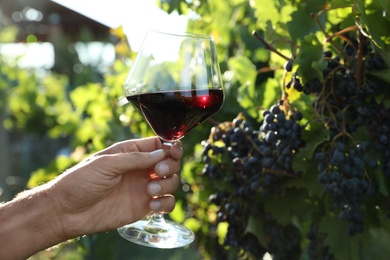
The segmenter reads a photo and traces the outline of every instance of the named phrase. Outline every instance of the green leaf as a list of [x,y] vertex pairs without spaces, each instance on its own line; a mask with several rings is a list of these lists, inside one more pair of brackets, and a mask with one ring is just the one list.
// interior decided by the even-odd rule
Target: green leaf
[[234,57],[228,60],[229,67],[234,74],[234,77],[241,83],[252,87],[248,93],[252,98],[254,95],[254,91],[253,86],[255,82],[256,76],[257,75],[256,68],[250,59],[244,56],[237,56],[239,57]]
[[308,34],[304,39],[301,45],[300,51],[298,53],[295,63],[299,65],[297,70],[297,74],[302,77],[303,83],[307,83],[306,82],[311,79],[316,78],[322,79],[322,75],[319,70],[323,67],[323,46],[314,34]]
[[309,11],[304,8],[298,8],[291,16],[291,21],[287,23],[287,27],[290,34],[291,38],[294,42],[300,42],[308,35],[317,31],[318,27],[315,22],[313,18],[311,18],[310,13],[318,10],[317,8],[313,9],[314,10]]
[[339,24],[341,24],[340,28],[347,28],[347,27],[355,25],[355,16],[354,18],[355,13],[353,12],[354,4],[354,0],[338,0],[334,1],[328,1],[329,7],[328,11],[326,12],[327,22],[327,27],[326,29],[332,30],[332,26]]
[[250,114],[254,117],[256,117],[256,110],[257,104],[255,104],[258,94],[255,88],[255,82],[257,74],[256,68],[253,64],[248,58],[243,56],[238,57],[230,58],[228,63],[230,68],[234,75],[235,79],[242,84],[238,90],[238,95],[236,98],[237,102],[239,102],[242,107],[248,110]]
[[176,201],[175,209],[169,214],[170,216],[174,221],[182,223],[185,219],[185,213],[182,206],[182,201],[178,201],[177,203]]
[[390,69],[386,69],[384,70],[378,71],[374,71],[368,73],[388,83],[390,83]]
[[274,197],[268,197],[264,202],[264,207],[266,212],[271,214],[275,220],[279,223],[284,225],[290,223],[295,215],[299,215],[301,216],[307,213],[311,207],[311,206],[304,201],[308,198],[307,189],[301,189],[292,188],[286,189],[282,196]]
[[279,13],[280,6],[280,2],[271,0],[256,0],[254,6],[255,10],[255,14],[257,18],[257,24],[259,28],[265,31],[268,29],[265,26],[269,23],[274,26],[278,24],[280,20],[281,16],[280,11]]
[[33,172],[32,173],[27,185],[30,188],[41,185],[53,179],[59,175],[59,174],[75,164],[75,160],[70,157],[62,156],[57,156],[54,161],[50,163],[48,167],[39,169]]
[[298,187],[306,187],[310,196],[322,197],[323,192],[323,188],[317,180],[318,173],[317,168],[318,163],[313,159],[316,149],[322,144],[330,139],[329,133],[322,123],[314,121],[311,121],[306,127],[305,131],[302,132],[302,137],[305,141],[305,146],[299,150],[297,154],[293,157],[293,169],[302,172],[302,178],[296,180],[292,180],[290,185]]
[[321,219],[319,227],[320,232],[327,234],[325,241],[329,248],[330,252],[338,259],[343,259],[356,260],[360,259],[360,245],[358,237],[352,237],[348,236],[347,231],[348,224],[339,220],[335,215],[328,214]]
[[277,79],[273,78],[268,78],[266,82],[259,87],[258,92],[258,99],[254,100],[261,109],[266,109],[272,106],[276,101],[280,99],[281,95],[281,84]]
[[310,197],[316,197],[321,198],[323,194],[323,187],[318,181],[318,176],[317,167],[318,163],[313,159],[309,159],[301,157],[303,153],[298,153],[293,160],[293,166],[294,170],[303,172],[300,178],[290,180],[284,184],[284,187],[290,187],[307,189],[307,191]]
[[387,258],[390,254],[390,248],[388,242],[389,244],[390,238],[390,233],[387,231],[390,229],[382,228],[373,228],[368,231],[370,235],[364,244],[365,245],[362,249],[361,259],[387,259]]
[[372,39],[375,44],[381,49],[390,43],[390,29],[389,6],[389,2],[386,0],[372,0],[368,1],[364,0],[358,0],[357,8],[360,16],[357,20],[358,25],[366,32],[366,36]]
[[267,245],[267,240],[264,234],[263,229],[264,222],[262,217],[256,218],[252,216],[249,216],[248,221],[246,228],[246,232],[249,232],[255,235],[258,239],[261,245],[265,246]]
[[197,232],[202,226],[199,220],[195,218],[190,218],[186,219],[183,223],[183,225],[184,225],[194,232]]
[[330,135],[328,130],[323,123],[311,120],[307,125],[305,129],[305,131],[303,131],[302,136],[303,140],[305,140],[305,147],[301,149],[299,153],[301,153],[302,154],[304,158],[308,158],[309,159],[313,158],[315,152],[318,146],[325,142],[330,140]]
[[218,222],[217,231],[218,236],[219,240],[219,243],[222,244],[224,243],[224,240],[226,236],[229,224],[225,222],[220,222],[219,224]]
[[371,169],[370,174],[371,172],[374,176],[376,180],[376,182],[378,186],[379,192],[383,195],[387,197],[389,195],[388,184],[387,186],[388,181],[386,179],[381,169],[377,168],[378,169]]
[[3,43],[7,43],[14,42],[19,32],[18,28],[15,24],[15,26],[6,26],[1,28],[0,33],[0,42]]

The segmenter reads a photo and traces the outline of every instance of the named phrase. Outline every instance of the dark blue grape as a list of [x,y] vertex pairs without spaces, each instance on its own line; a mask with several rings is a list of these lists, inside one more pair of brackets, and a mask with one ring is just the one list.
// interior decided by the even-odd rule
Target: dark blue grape
[[284,65],[284,69],[288,72],[291,72],[293,67],[293,62],[292,60],[288,60]]

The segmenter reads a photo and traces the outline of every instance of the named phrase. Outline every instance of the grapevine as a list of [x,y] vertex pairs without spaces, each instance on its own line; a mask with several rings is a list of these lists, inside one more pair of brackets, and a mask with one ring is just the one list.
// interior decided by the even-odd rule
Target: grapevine
[[[319,181],[324,187],[324,191],[332,196],[334,206],[340,210],[339,219],[350,222],[348,232],[351,236],[364,231],[364,225],[361,209],[367,196],[374,196],[376,192],[376,183],[369,174],[379,166],[385,178],[389,182],[387,164],[388,160],[387,143],[387,137],[389,133],[389,121],[390,117],[389,110],[383,102],[378,102],[376,98],[389,85],[375,78],[370,77],[369,73],[360,76],[363,69],[356,66],[361,66],[368,71],[385,69],[383,60],[375,54],[359,31],[357,33],[359,41],[350,36],[344,47],[346,57],[343,61],[339,56],[332,58],[331,53],[325,51],[324,56],[328,67],[322,72],[326,82],[320,87],[318,78],[308,81],[302,89],[306,94],[313,94],[317,97],[313,105],[330,132],[330,141],[318,146],[315,157],[318,162]],[[363,139],[358,135],[358,131],[366,131],[367,136]],[[360,64],[355,61],[363,57],[364,64]],[[380,151],[381,157],[374,157],[375,151]],[[317,82],[317,87],[313,87],[313,82]]]
[[[389,69],[374,42],[364,34],[359,26],[351,26],[330,36],[320,27],[328,41],[322,45],[321,65],[313,75],[302,74],[303,47],[298,47],[289,57],[279,51],[255,31],[254,35],[265,48],[285,60],[279,101],[264,109],[258,119],[241,113],[231,121],[221,123],[212,128],[209,138],[202,142],[203,177],[209,179],[215,192],[210,196],[210,202],[218,207],[215,225],[227,223],[228,227],[223,246],[237,249],[249,258],[261,259],[266,251],[275,259],[299,259],[303,254],[309,259],[337,259],[333,245],[329,244],[331,233],[324,228],[326,222],[335,218],[343,228],[342,232],[349,237],[361,239],[371,227],[367,227],[368,212],[375,209],[379,216],[390,216],[390,204],[387,197],[387,187],[390,183],[390,155],[389,140],[390,132],[389,83],[376,75]],[[318,210],[309,216],[311,223],[305,234],[298,221],[284,221],[270,205],[270,200],[280,198],[296,190],[291,188],[303,187],[296,183],[308,183],[312,175],[321,189],[317,196],[307,197],[307,201]],[[317,127],[324,133],[323,139],[312,142],[312,130]],[[303,104],[311,109],[304,111],[299,111]],[[331,216],[318,216],[326,212],[330,212]],[[314,21],[319,22],[317,14],[313,14]],[[304,164],[315,166],[309,170]],[[248,237],[252,238],[250,243],[246,242]],[[253,229],[254,220],[258,225]]]
[[[279,225],[269,213],[264,219],[267,223],[263,232],[270,237],[267,250],[256,239],[252,240],[253,246],[248,247],[244,238],[248,236],[254,237],[252,233],[246,231],[246,221],[242,221],[242,216],[258,217],[264,213],[262,209],[262,199],[259,195],[264,197],[283,194],[283,190],[280,185],[285,179],[291,179],[300,178],[301,172],[293,170],[292,163],[293,157],[305,143],[300,136],[304,127],[298,123],[302,118],[302,114],[291,107],[281,100],[269,109],[263,111],[264,121],[256,128],[240,113],[232,122],[224,122],[213,129],[209,140],[202,142],[203,148],[203,160],[205,164],[202,172],[204,177],[209,178],[218,183],[226,183],[223,190],[216,188],[217,192],[210,197],[210,201],[219,206],[217,222],[229,222],[229,227],[224,244],[228,246],[241,248],[259,258],[268,250],[273,253],[275,259],[284,259],[288,256],[300,256],[300,238],[299,230],[293,225]],[[223,162],[215,158],[226,158]]]

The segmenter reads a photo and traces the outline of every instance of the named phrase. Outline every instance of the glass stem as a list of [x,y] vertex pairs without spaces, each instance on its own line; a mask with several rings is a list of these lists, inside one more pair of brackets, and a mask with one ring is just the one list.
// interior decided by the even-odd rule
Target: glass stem
[[153,213],[152,218],[152,222],[157,223],[165,223],[165,219],[163,214],[159,213]]

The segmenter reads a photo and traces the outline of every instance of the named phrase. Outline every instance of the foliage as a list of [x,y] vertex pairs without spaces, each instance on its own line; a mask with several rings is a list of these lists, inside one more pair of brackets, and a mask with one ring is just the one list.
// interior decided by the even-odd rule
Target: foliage
[[[388,149],[390,64],[389,43],[389,4],[387,0],[280,1],[266,0],[215,0],[211,1],[159,0],[160,6],[168,12],[177,11],[191,15],[188,31],[212,35],[216,43],[226,91],[225,105],[217,115],[191,132],[183,141],[186,147],[182,173],[183,191],[177,194],[178,205],[170,217],[184,223],[196,232],[196,245],[204,258],[227,259],[259,259],[267,251],[276,259],[381,259],[388,255],[389,229],[389,153]],[[86,156],[118,140],[152,135],[150,128],[132,107],[117,105],[122,96],[122,86],[135,53],[131,53],[122,32],[118,30],[111,32],[119,39],[116,48],[118,58],[110,71],[106,72],[101,81],[85,82],[70,87],[69,77],[52,72],[40,77],[32,71],[23,70],[0,60],[0,104],[7,114],[6,126],[10,131],[15,129],[56,138],[67,136],[71,139],[71,154],[57,157],[49,166],[33,172],[28,185],[32,187],[49,180]],[[107,246],[104,257],[114,256],[114,249],[104,234],[82,239],[79,245],[87,251],[93,251],[92,245],[104,241]],[[339,183],[347,180],[353,184],[350,197]],[[351,177],[345,170],[345,165],[349,165],[361,175]],[[294,132],[282,133],[289,125]],[[14,31],[10,29],[5,40]],[[363,149],[368,142],[372,147]]]
[[[194,192],[188,199],[194,218],[202,228],[197,233],[201,250],[211,258],[236,257],[260,259],[265,252],[270,252],[275,259],[384,259],[388,252],[387,248],[389,224],[388,188],[390,183],[388,163],[389,99],[389,8],[388,0],[352,1],[347,0],[329,1],[238,1],[162,1],[160,6],[168,11],[196,12],[200,18],[192,20],[188,26],[191,31],[213,35],[217,44],[227,92],[236,96],[241,108],[233,104],[236,116],[229,119],[227,114],[220,115],[226,121],[212,128],[208,139],[196,146],[192,164],[186,164],[183,174]],[[298,124],[302,129],[295,134],[287,126]],[[221,113],[227,113],[231,100],[227,98],[226,107]],[[296,111],[304,116],[299,121],[294,119]],[[274,116],[271,122],[267,116]],[[275,134],[274,140],[268,139]]]

